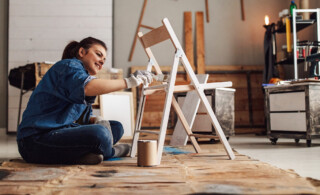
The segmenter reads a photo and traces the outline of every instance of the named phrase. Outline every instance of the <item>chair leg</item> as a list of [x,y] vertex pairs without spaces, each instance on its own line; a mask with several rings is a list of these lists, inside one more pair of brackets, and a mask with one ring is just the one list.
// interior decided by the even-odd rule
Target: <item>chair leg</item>
[[[195,120],[196,114],[198,110],[200,103],[200,99],[196,91],[188,91],[183,104],[181,108],[183,114],[181,115],[185,117],[187,122],[191,130]],[[185,146],[188,140],[188,133],[186,132],[181,120],[178,118],[177,122],[174,129],[173,134],[171,138],[170,145],[173,146]],[[208,79],[209,75],[207,74],[202,74],[200,75],[196,75],[196,76],[199,81],[199,83],[206,83]],[[176,112],[178,115],[178,112],[174,106]]]
[[132,146],[130,154],[131,157],[135,157],[137,152],[137,144],[139,137],[140,134],[138,130],[141,130],[141,126],[143,115],[144,108],[145,106],[146,97],[143,93],[143,89],[141,92],[139,105],[138,110],[136,122],[134,133],[133,139],[132,142]]
[[188,137],[189,137],[194,148],[197,153],[201,153],[201,149],[199,145],[194,136],[190,136],[192,133],[191,127],[189,126],[188,122],[183,113],[176,99],[173,99],[172,103],[173,103],[172,105],[176,112],[179,118],[187,136]]
[[175,56],[172,68],[171,70],[170,79],[168,83],[167,93],[166,96],[163,113],[160,129],[160,134],[158,138],[158,164],[162,163],[161,162],[162,155],[163,149],[166,133],[169,117],[172,101],[173,96],[174,88],[178,66],[181,52],[177,50]]
[[219,138],[223,145],[228,155],[231,160],[235,159],[235,156],[231,148],[219,123],[210,105],[208,100],[205,96],[204,92],[197,89],[197,91],[201,99],[201,100],[205,107],[209,116],[210,116],[211,122],[214,127],[216,131],[216,133],[219,137]]

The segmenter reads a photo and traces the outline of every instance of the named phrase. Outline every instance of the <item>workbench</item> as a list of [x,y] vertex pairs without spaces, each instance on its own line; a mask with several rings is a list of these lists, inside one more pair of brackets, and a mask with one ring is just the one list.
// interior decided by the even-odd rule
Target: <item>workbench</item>
[[267,126],[267,134],[272,144],[276,144],[279,137],[280,138],[293,138],[297,144],[300,139],[306,139],[307,146],[310,147],[312,138],[320,138],[320,82],[303,82],[293,84],[269,86],[265,87],[265,111]]

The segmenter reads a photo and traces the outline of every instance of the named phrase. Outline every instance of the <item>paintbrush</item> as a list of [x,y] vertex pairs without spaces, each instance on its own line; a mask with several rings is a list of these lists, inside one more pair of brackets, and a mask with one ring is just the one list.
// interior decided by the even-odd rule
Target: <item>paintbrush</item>
[[163,74],[159,74],[157,75],[153,75],[153,79],[157,80],[155,81],[164,82],[168,82],[169,80],[169,75]]

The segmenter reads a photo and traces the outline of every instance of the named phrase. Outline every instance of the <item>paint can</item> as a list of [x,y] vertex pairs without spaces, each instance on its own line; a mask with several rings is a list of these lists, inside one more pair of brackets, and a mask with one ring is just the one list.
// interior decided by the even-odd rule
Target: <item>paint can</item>
[[155,140],[139,140],[138,143],[138,158],[137,162],[138,166],[147,167],[156,166],[157,164],[157,141]]

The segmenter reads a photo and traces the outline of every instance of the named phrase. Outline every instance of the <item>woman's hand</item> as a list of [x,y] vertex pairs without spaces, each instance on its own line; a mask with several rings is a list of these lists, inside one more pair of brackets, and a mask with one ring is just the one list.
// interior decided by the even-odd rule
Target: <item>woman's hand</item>
[[153,75],[151,72],[147,71],[136,71],[128,78],[116,80],[98,79],[92,79],[85,87],[85,95],[88,96],[95,96],[117,91],[138,86],[143,83],[145,85],[146,85],[150,84],[153,80]]
[[143,83],[146,86],[152,82],[153,80],[153,74],[151,72],[144,70],[138,70],[131,74],[129,78],[125,78],[124,80],[126,81],[127,88],[137,87],[138,86]]

